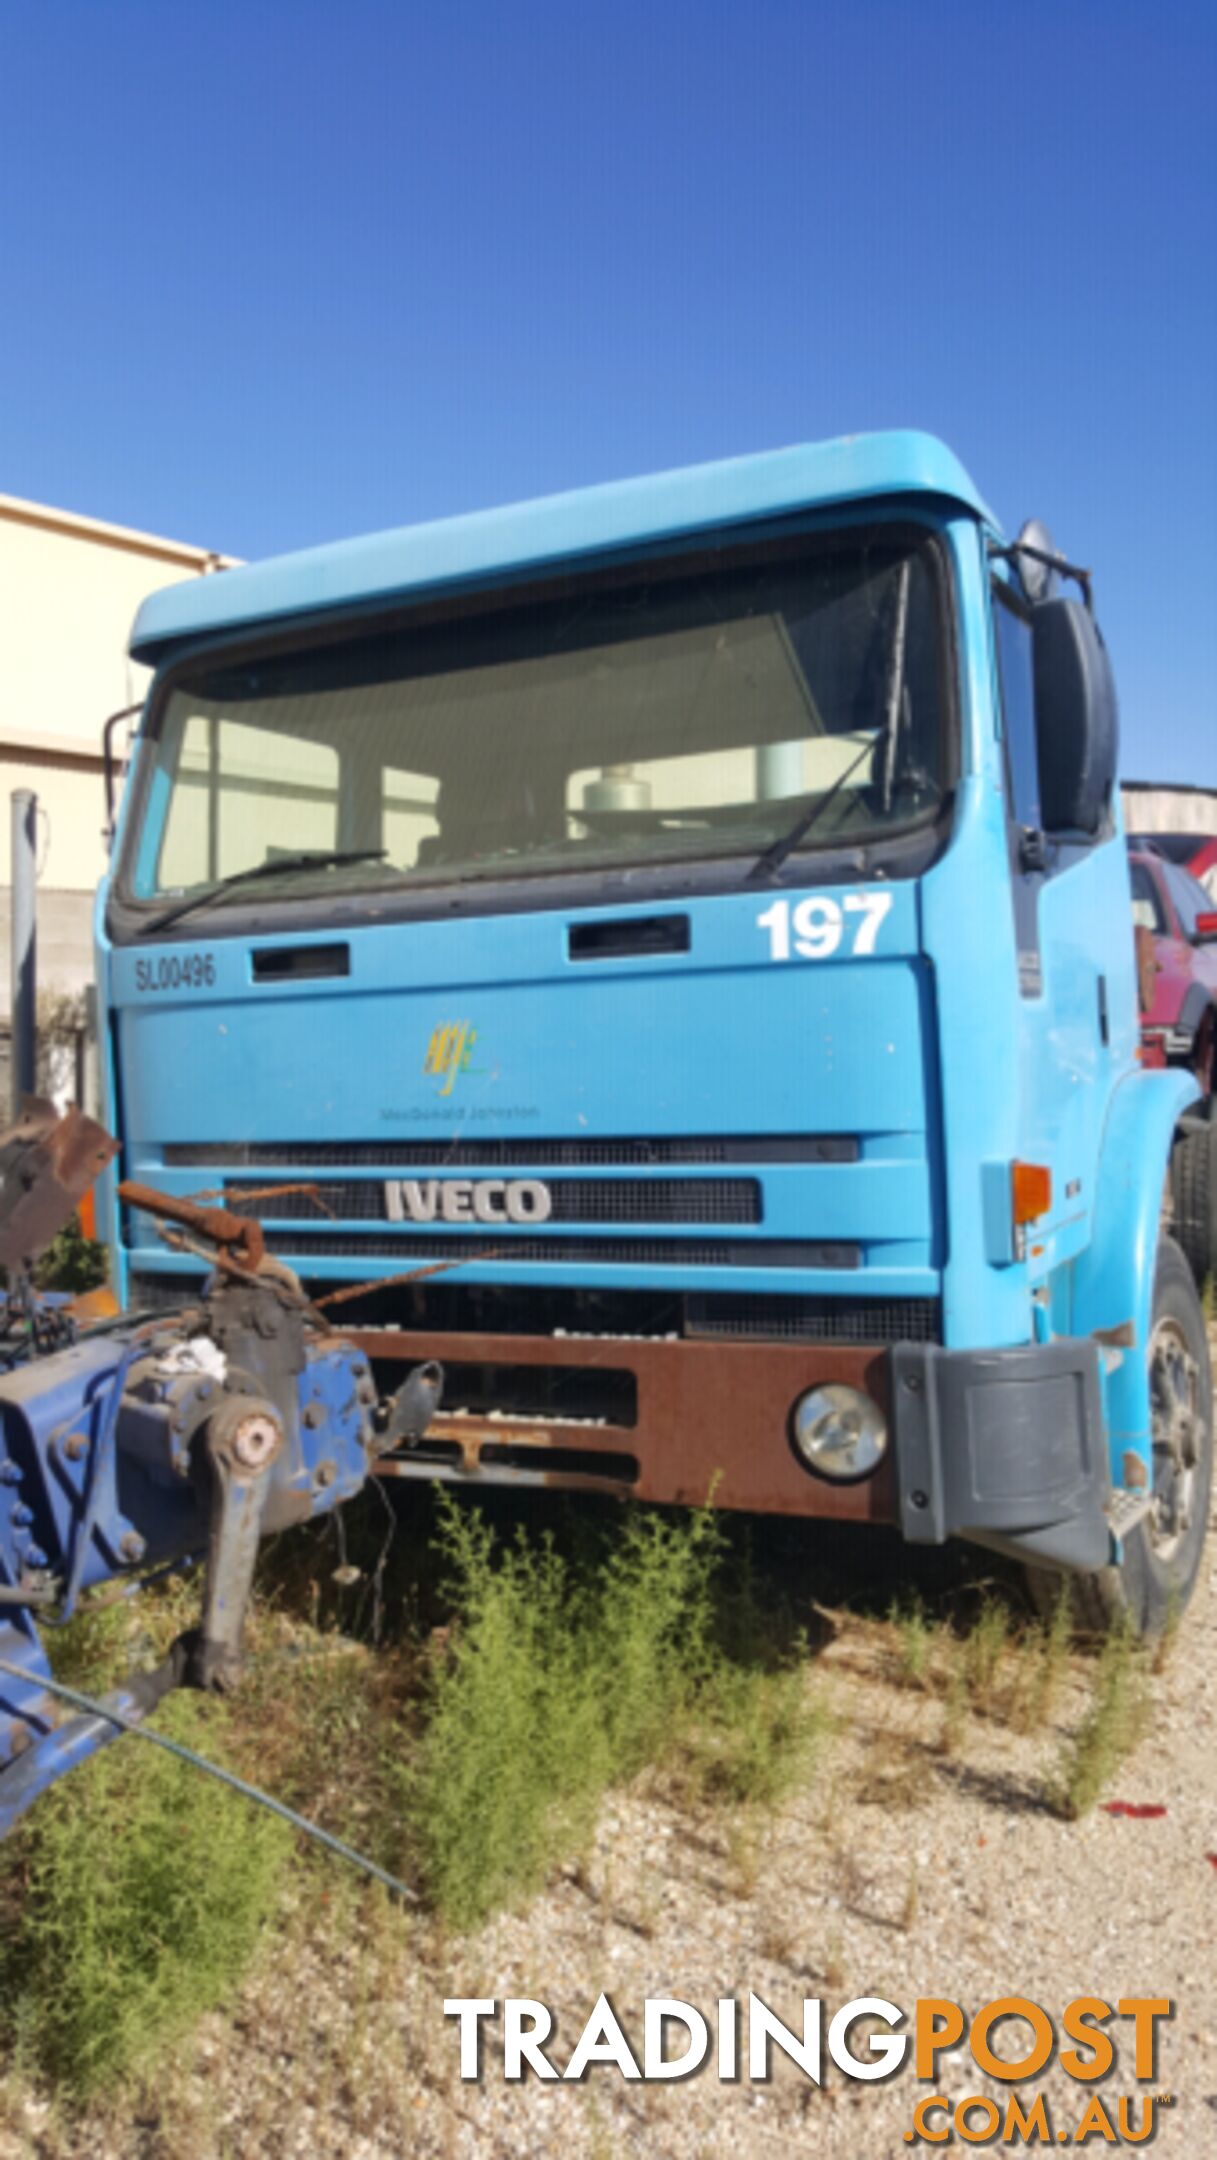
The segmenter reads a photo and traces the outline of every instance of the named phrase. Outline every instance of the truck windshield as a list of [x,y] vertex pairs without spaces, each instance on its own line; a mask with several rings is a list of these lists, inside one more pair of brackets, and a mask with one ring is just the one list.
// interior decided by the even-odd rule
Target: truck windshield
[[236,879],[215,904],[243,897],[243,874],[283,856],[283,874],[259,888],[263,901],[384,885],[425,886],[741,856],[776,847],[795,829],[808,846],[863,842],[933,817],[949,785],[943,691],[944,653],[933,550],[856,540],[694,573],[668,562],[613,586],[567,583],[560,597],[481,601],[478,611],[348,635],[181,673],[161,708],[130,893],[149,901]]

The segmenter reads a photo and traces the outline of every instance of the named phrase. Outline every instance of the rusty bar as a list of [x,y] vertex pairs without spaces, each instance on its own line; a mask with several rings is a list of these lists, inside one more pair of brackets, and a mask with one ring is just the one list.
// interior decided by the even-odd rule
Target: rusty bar
[[372,1465],[372,1474],[381,1479],[474,1483],[480,1474],[484,1482],[513,1487],[594,1493],[616,1499],[626,1499],[637,1494],[635,1485],[607,1477],[497,1464],[483,1472],[469,1472],[450,1462],[419,1457],[384,1457]]
[[167,1194],[134,1181],[124,1181],[118,1187],[118,1195],[126,1204],[186,1229],[227,1251],[243,1266],[251,1271],[258,1269],[264,1253],[264,1238],[260,1223],[223,1209],[204,1206],[182,1197]]

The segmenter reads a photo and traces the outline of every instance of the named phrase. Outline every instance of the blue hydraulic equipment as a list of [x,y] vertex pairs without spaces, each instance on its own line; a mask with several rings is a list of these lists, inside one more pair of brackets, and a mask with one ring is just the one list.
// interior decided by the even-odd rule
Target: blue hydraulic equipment
[[[129,1315],[81,1332],[70,1308],[40,1301],[30,1289],[29,1258],[49,1240],[116,1149],[102,1128],[75,1110],[58,1120],[48,1105],[29,1104],[19,1124],[0,1140],[0,1258],[11,1283],[0,1329],[0,1836],[54,1780],[125,1729],[114,1718],[139,1723],[173,1687],[227,1692],[241,1677],[243,1624],[260,1540],[267,1534],[326,1513],[359,1491],[377,1454],[424,1432],[441,1394],[442,1374],[434,1363],[416,1366],[390,1403],[379,1403],[367,1361],[310,1304],[292,1271],[265,1254],[260,1226],[225,1211],[135,1187],[126,1196],[162,1224],[166,1236],[209,1262],[202,1295],[181,1310],[147,1319]],[[139,1578],[194,1556],[204,1561],[200,1624],[179,1637],[159,1667],[134,1673],[92,1713],[61,1717],[42,1634],[71,1620],[84,1594],[113,1579]]]

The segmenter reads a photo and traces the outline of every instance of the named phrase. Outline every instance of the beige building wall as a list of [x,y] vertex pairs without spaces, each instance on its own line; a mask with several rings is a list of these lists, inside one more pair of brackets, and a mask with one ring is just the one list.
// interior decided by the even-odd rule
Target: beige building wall
[[1198,839],[1217,834],[1217,790],[1197,786],[1178,788],[1150,783],[1126,782],[1121,788],[1126,828],[1135,833],[1176,832],[1183,833],[1194,832]]
[[[9,1010],[8,932],[10,868],[10,794],[17,788],[31,788],[39,798],[38,911],[40,988],[77,993],[92,978],[91,919],[93,894],[105,864],[102,726],[108,715],[143,698],[149,673],[129,660],[126,649],[131,624],[142,601],[157,588],[228,566],[232,558],[0,494],[0,1016]],[[115,747],[125,748],[126,729],[122,729]]]

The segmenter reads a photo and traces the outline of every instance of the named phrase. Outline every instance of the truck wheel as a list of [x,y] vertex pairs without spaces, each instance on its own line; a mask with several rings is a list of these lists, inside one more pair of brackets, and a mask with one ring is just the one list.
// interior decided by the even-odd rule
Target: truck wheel
[[[1213,1469],[1213,1398],[1207,1332],[1193,1274],[1177,1244],[1165,1236],[1159,1244],[1149,1351],[1154,1491],[1152,1510],[1124,1540],[1121,1564],[1069,1578],[1075,1622],[1085,1632],[1104,1632],[1122,1615],[1127,1615],[1137,1636],[1157,1636],[1182,1613],[1196,1585],[1211,1504]],[[1051,1610],[1060,1594],[1060,1577],[1040,1568],[1027,1570],[1031,1596],[1041,1611]]]
[[1210,1275],[1217,1275],[1217,1120],[1211,1116],[1204,1120],[1189,1120],[1171,1153],[1171,1188],[1173,1233],[1201,1289]]

